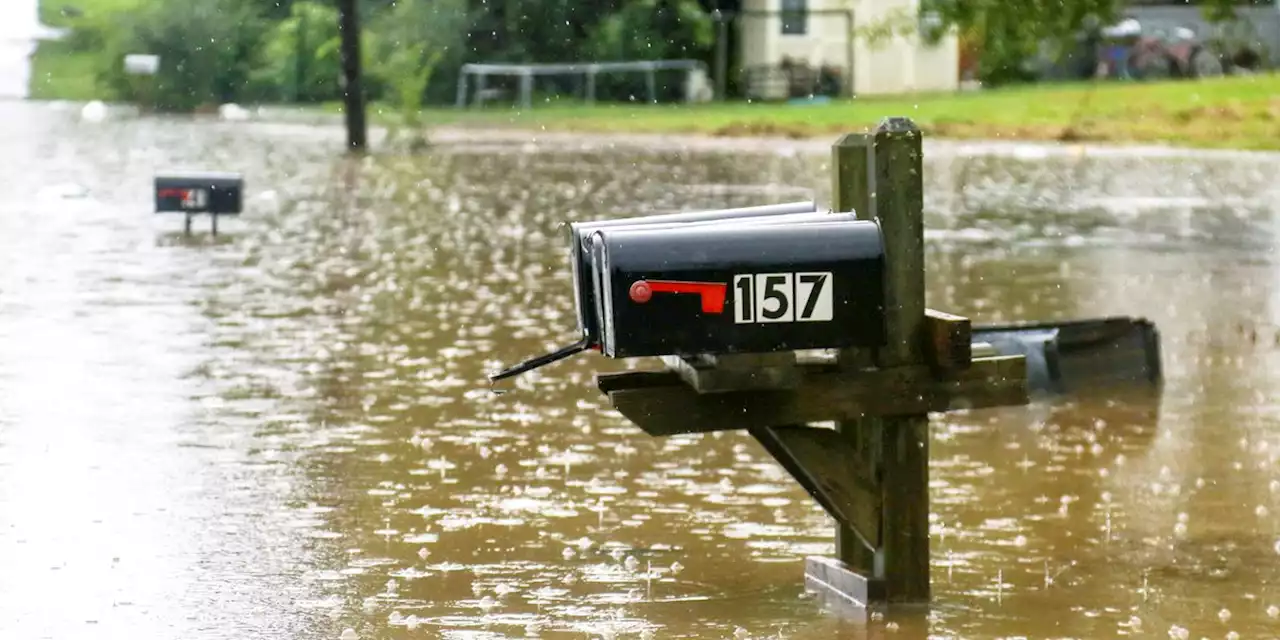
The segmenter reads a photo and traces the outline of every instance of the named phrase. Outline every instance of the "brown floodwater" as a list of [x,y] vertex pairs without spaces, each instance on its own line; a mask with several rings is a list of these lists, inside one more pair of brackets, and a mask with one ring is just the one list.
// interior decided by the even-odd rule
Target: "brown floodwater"
[[[506,394],[491,393],[485,373],[574,338],[562,221],[829,197],[824,144],[800,143],[703,145],[532,143],[516,135],[447,145],[428,156],[342,159],[340,130],[297,125],[114,117],[82,123],[75,108],[4,102],[0,107],[0,625],[0,638],[342,638],[553,638],[1280,637],[1280,190],[1276,155],[1045,151],[1032,146],[928,144],[929,305],[983,322],[1137,314],[1155,320],[1163,336],[1166,383],[1162,393],[1072,398],[1015,408],[933,416],[932,430],[933,603],[850,621],[830,613],[802,591],[803,556],[832,552],[833,523],[751,438],[741,432],[652,439],[610,411],[592,376],[625,365],[588,354],[520,378]],[[189,240],[180,219],[151,213],[152,173],[177,168],[235,170],[248,177],[248,211],[213,241],[199,219]]]

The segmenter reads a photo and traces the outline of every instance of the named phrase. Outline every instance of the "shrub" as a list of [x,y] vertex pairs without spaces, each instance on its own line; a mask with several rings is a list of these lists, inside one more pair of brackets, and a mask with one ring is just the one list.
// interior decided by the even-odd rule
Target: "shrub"
[[[338,12],[331,3],[309,2],[294,2],[288,16],[274,25],[266,35],[262,51],[262,65],[254,70],[252,77],[255,93],[271,99],[301,102],[322,102],[341,98],[341,62]],[[368,29],[362,31],[362,56],[364,70],[372,69],[377,45]],[[378,78],[366,71],[365,92],[369,95],[379,94]]]
[[[205,105],[241,100],[246,95],[255,56],[268,24],[250,0],[209,0],[198,2],[183,0],[162,0],[133,12],[117,14],[106,34],[100,79],[121,98],[138,101],[145,97],[150,107],[163,111],[191,111]],[[146,53],[160,56],[160,66],[157,75],[146,80],[150,88],[144,95],[140,79],[124,73],[122,59],[128,53]]]

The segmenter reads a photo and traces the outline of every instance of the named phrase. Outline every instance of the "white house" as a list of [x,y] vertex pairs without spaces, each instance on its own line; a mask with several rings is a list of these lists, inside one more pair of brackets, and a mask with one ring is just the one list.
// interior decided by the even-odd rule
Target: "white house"
[[[742,0],[742,12],[739,19],[740,60],[743,68],[776,67],[786,58],[807,63],[814,68],[827,65],[839,68],[846,83],[849,77],[848,68],[852,58],[852,87],[855,95],[886,94],[931,91],[953,91],[959,88],[959,46],[955,34],[948,32],[931,44],[917,27],[904,37],[902,27],[919,26],[919,0]],[[871,38],[864,33],[886,25],[897,25],[897,34],[886,38]],[[856,34],[851,34],[849,14]]]

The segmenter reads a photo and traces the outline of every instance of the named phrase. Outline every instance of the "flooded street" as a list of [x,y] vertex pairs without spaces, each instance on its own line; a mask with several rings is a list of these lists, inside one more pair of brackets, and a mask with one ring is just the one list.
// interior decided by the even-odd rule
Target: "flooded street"
[[[742,432],[652,439],[608,409],[591,376],[620,364],[588,354],[525,376],[505,395],[490,392],[485,373],[572,340],[575,323],[562,221],[828,197],[827,154],[762,145],[760,154],[559,148],[518,143],[444,147],[430,157],[342,159],[339,129],[153,118],[79,122],[78,109],[0,102],[0,419],[0,638],[338,638],[348,628],[360,638],[548,638],[1175,637],[1280,637],[1280,203],[1276,156],[1205,154],[1144,159],[1120,153],[959,155],[960,145],[926,145],[929,305],[986,322],[1139,315],[1156,321],[1163,339],[1166,386],[1160,396],[1095,398],[934,417],[931,451],[934,605],[855,623],[824,614],[802,591],[803,556],[832,552],[833,523],[755,441]],[[173,168],[241,171],[246,177],[246,213],[211,240],[205,219],[184,239],[181,218],[152,214],[152,174]]]

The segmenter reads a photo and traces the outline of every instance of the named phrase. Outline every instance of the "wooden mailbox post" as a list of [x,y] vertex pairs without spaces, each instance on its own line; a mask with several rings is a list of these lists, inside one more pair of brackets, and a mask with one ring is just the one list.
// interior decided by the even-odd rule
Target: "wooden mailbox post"
[[[871,133],[845,135],[833,146],[833,210],[880,221],[886,262],[885,306],[887,343],[878,349],[845,349],[833,356],[794,352],[665,358],[667,370],[600,375],[596,383],[620,413],[649,434],[657,436],[739,429],[747,430],[837,522],[836,558],[807,558],[806,585],[861,605],[877,602],[921,602],[929,600],[928,412],[1024,404],[1028,399],[1024,356],[973,357],[969,319],[926,309],[923,224],[922,134],[908,118],[887,118]],[[835,421],[836,429],[808,425]]]

